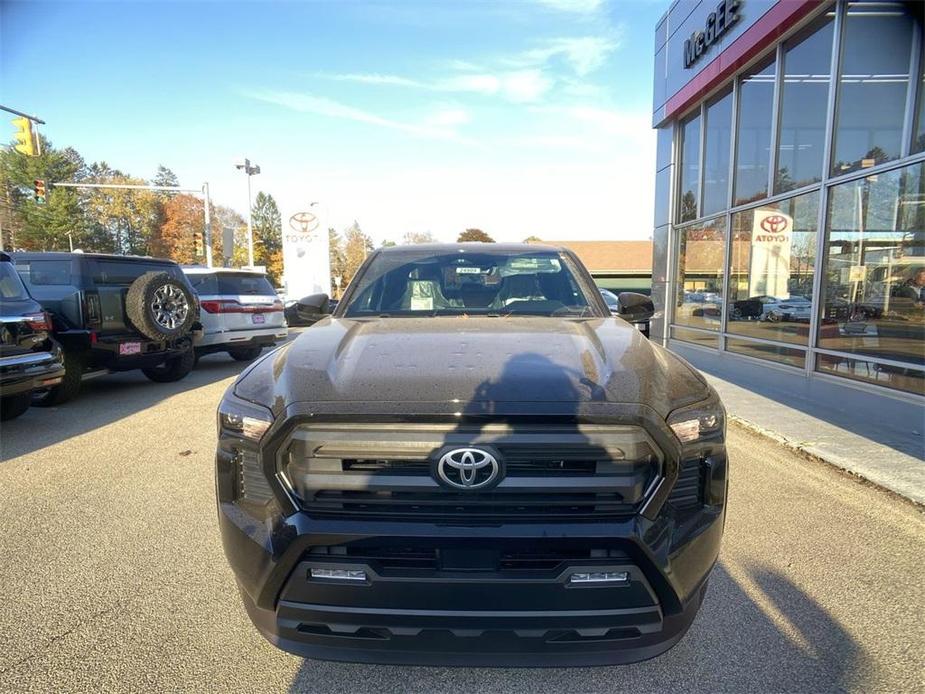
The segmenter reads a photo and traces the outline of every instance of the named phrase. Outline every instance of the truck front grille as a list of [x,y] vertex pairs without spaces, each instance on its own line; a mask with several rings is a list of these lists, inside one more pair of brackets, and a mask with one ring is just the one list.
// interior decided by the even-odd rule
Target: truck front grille
[[[633,426],[515,426],[494,424],[476,428],[428,426],[334,425],[306,426],[295,430],[280,462],[282,471],[307,512],[316,516],[459,522],[476,521],[574,520],[631,515],[638,507],[661,470],[661,453],[643,429]],[[455,490],[440,485],[433,474],[434,462],[446,451],[456,447],[488,447],[502,458],[506,474],[498,486],[484,490]]]

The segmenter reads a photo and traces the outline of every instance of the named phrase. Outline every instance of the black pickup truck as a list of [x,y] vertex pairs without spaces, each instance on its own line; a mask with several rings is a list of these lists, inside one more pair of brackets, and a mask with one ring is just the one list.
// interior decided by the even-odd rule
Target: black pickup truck
[[[219,521],[225,550],[249,616],[266,639],[288,651],[313,658],[390,663],[551,666],[625,663],[654,657],[678,643],[699,610],[723,535],[727,486],[724,409],[715,392],[689,364],[650,341],[631,324],[648,320],[654,312],[649,297],[623,292],[614,317],[585,269],[568,250],[531,245],[455,244],[395,247],[370,254],[337,308],[292,341],[251,365],[227,391],[219,408],[216,468]],[[300,299],[299,310],[308,317],[327,312],[326,295]]]
[[170,260],[148,257],[82,253],[34,252],[11,253],[17,270],[30,291],[52,318],[54,337],[64,350],[66,373],[62,382],[46,391],[35,404],[56,405],[72,400],[78,394],[82,378],[89,372],[140,370],[150,379],[157,382],[169,382],[184,378],[193,368],[195,361],[191,332],[198,326],[199,308],[195,293],[178,264]]

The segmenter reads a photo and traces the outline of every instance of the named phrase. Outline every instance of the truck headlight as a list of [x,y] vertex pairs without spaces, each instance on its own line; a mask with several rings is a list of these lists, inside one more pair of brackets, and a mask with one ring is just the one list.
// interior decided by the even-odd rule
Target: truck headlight
[[229,391],[223,399],[218,408],[218,431],[220,440],[225,435],[257,443],[273,423],[273,416],[269,409],[241,399]]
[[218,424],[217,478],[220,499],[245,504],[245,510],[256,518],[267,512],[268,504],[275,498],[261,462],[260,441],[273,423],[273,416],[269,409],[238,398],[229,389],[219,406],[217,418]]
[[667,419],[668,424],[682,444],[717,438],[724,439],[725,425],[725,410],[714,392],[708,399],[694,405],[678,409],[672,412]]

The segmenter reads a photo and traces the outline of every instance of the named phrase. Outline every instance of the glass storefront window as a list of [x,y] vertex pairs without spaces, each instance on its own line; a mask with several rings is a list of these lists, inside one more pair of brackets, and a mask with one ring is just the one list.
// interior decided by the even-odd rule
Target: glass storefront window
[[705,117],[704,170],[702,216],[714,214],[728,207],[728,181],[732,118],[732,93],[729,92],[707,105]]
[[672,326],[670,333],[671,339],[678,340],[714,349],[718,349],[719,343],[719,336],[715,333],[709,333]]
[[699,191],[700,165],[700,114],[681,123],[681,160],[680,169],[679,222],[689,221],[697,218]]
[[914,22],[904,2],[858,2],[848,4],[844,34],[831,173],[834,176],[873,166],[898,158],[902,149],[902,137],[912,49],[913,28]]
[[875,362],[825,354],[818,354],[816,360],[816,367],[819,372],[834,374],[849,379],[871,383],[903,391],[921,395],[925,395],[925,371],[912,368],[899,367],[881,364]]
[[739,91],[737,144],[734,189],[734,205],[738,206],[767,197],[770,160],[773,97],[776,72],[776,62],[772,60],[759,69],[742,78]]
[[674,315],[674,323],[712,330],[720,330],[722,309],[723,275],[726,231],[724,217],[714,219],[679,229],[678,278],[678,293]]
[[925,164],[920,163],[834,186],[830,190],[827,214],[824,266],[823,309],[818,338],[818,347],[853,354],[865,355],[925,366]]
[[753,337],[805,345],[809,343],[809,325],[813,310],[812,301],[813,279],[816,255],[816,234],[818,227],[819,193],[815,191],[791,199],[736,213],[732,217],[732,244],[730,258],[727,332]]
[[[915,123],[913,134],[913,140],[911,144],[911,153],[916,153],[925,151],[925,45],[923,45],[923,49],[920,56],[920,70],[917,94],[918,101],[916,110]],[[919,31],[922,31],[922,25],[925,20],[919,20]]]
[[826,122],[833,42],[834,21],[825,15],[820,21],[810,26],[785,45],[783,63],[783,82],[781,86],[780,123],[775,180],[775,193],[782,193],[820,181],[823,173]]
[[802,368],[805,366],[805,352],[795,348],[784,347],[777,345],[727,337],[726,344],[726,351],[741,354],[755,358],[764,359]]

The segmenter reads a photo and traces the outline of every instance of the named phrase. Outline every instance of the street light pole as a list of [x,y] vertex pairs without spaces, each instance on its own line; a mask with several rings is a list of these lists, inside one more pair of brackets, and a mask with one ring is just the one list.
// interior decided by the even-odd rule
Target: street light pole
[[204,199],[204,237],[206,266],[211,269],[213,265],[211,222],[210,215],[210,203],[209,186],[208,182],[204,182],[202,188],[202,192]]
[[251,176],[249,173],[247,176],[248,209],[247,228],[248,254],[248,263],[250,267],[254,267],[254,247],[253,240],[252,217],[252,204],[251,181]]
[[247,219],[248,225],[247,229],[248,251],[248,263],[250,267],[254,267],[254,251],[253,238],[252,215],[251,184],[251,176],[261,173],[259,165],[252,165],[249,159],[245,158],[242,162],[235,165],[237,169],[244,171],[247,177],[248,209],[248,214]]

